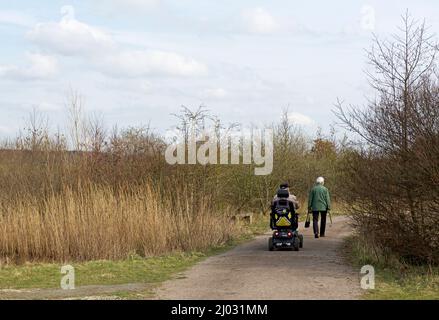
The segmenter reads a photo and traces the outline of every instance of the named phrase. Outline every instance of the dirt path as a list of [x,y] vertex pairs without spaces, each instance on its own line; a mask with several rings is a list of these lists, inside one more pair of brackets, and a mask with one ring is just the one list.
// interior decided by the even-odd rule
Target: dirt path
[[346,265],[340,253],[343,238],[350,234],[347,217],[336,217],[332,226],[327,225],[327,234],[326,238],[314,239],[311,228],[306,230],[301,226],[300,230],[304,235],[304,247],[300,252],[282,251],[271,252],[267,250],[267,241],[269,234],[257,237],[254,241],[249,242],[223,254],[209,258],[171,280],[167,281],[156,292],[158,299],[309,299],[357,299],[361,293],[359,286],[359,273]]

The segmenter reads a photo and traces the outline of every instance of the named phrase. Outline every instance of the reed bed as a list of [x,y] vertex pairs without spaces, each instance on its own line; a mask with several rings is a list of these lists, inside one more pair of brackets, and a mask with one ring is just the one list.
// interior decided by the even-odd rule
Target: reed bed
[[228,210],[213,212],[208,199],[198,198],[193,195],[176,193],[165,196],[163,192],[148,185],[115,193],[111,188],[90,186],[78,191],[66,189],[61,193],[51,195],[43,202],[26,198],[3,207],[0,217],[0,255],[3,260],[17,263],[31,261],[81,261],[99,259],[124,259],[131,255],[150,256],[176,251],[202,250],[225,243],[236,235],[239,227],[231,222]]

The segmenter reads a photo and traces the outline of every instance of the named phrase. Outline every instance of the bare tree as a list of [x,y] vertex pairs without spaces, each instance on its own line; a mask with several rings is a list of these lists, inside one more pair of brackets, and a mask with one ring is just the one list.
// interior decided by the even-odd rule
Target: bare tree
[[102,152],[107,143],[106,139],[107,137],[107,132],[104,123],[103,116],[95,114],[89,119],[86,129],[87,133],[87,149],[93,152],[98,153]]
[[83,150],[85,146],[86,130],[87,125],[83,114],[84,98],[76,91],[71,88],[67,98],[66,106],[68,110],[69,115],[70,127],[70,134],[72,146],[74,150],[78,151]]
[[49,143],[49,125],[48,118],[39,112],[36,107],[33,107],[25,124],[24,132],[20,132],[19,136],[17,140],[17,148],[22,149],[36,151],[40,151],[47,148]]
[[[363,150],[359,151],[349,165],[352,173],[349,178],[350,197],[359,204],[356,217],[358,224],[366,232],[375,234],[379,245],[390,249],[404,256],[432,260],[438,249],[437,237],[438,225],[437,211],[426,211],[434,203],[439,203],[434,191],[428,190],[425,172],[431,166],[425,160],[425,153],[439,133],[438,121],[432,121],[432,116],[437,115],[437,77],[435,73],[438,47],[432,36],[428,34],[425,24],[414,20],[407,12],[402,18],[403,23],[399,34],[393,35],[390,40],[381,40],[375,37],[374,45],[367,54],[372,69],[367,72],[370,84],[376,90],[376,97],[364,108],[352,106],[345,108],[341,102],[337,103],[336,114],[347,128],[358,135],[365,144]],[[421,163],[427,167],[423,171],[419,168]],[[405,237],[407,242],[401,241]]]

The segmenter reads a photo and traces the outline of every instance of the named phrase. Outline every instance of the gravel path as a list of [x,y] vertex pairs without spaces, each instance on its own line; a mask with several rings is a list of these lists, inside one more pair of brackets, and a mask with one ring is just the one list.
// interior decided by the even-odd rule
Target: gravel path
[[268,251],[267,244],[269,233],[237,247],[223,254],[209,258],[185,272],[166,282],[156,290],[157,298],[162,299],[309,299],[358,299],[361,295],[359,284],[359,271],[354,270],[346,264],[340,252],[344,238],[350,234],[351,230],[346,217],[336,217],[332,226],[328,225],[326,238],[313,239],[312,228],[304,229],[301,225],[299,229],[304,235],[304,247],[299,252],[289,251]]

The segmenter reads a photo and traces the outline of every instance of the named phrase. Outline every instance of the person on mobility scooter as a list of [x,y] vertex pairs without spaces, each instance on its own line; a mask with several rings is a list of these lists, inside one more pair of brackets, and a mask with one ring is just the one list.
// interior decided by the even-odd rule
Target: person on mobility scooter
[[297,230],[298,226],[298,215],[295,210],[296,207],[294,202],[288,197],[290,196],[288,190],[284,189],[278,189],[277,196],[273,201],[271,207],[270,222],[270,226],[273,231],[273,236],[269,238],[268,245],[270,251],[280,248],[285,248],[299,252],[299,248],[303,247],[303,236],[299,234]]
[[[288,182],[281,183],[279,189],[282,189],[288,191],[289,195],[288,199],[294,203],[295,210],[299,209],[300,208],[300,204],[295,195],[290,192],[290,188]],[[278,198],[277,193],[276,193],[273,199],[273,201],[277,200]]]

